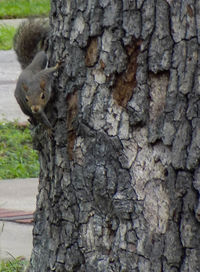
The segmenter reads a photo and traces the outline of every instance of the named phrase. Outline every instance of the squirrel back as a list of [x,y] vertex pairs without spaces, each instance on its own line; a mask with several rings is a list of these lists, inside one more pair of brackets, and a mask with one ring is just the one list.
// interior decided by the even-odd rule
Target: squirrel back
[[17,55],[19,61],[23,70],[22,71],[18,79],[17,84],[15,91],[15,96],[18,103],[24,113],[30,117],[29,121],[35,125],[39,122],[44,124],[48,128],[52,128],[52,127],[44,111],[47,104],[50,98],[51,94],[51,85],[52,73],[56,71],[59,67],[61,63],[57,63],[54,67],[46,68],[47,62],[47,56],[44,50],[47,49],[47,45],[49,32],[49,27],[44,20],[33,19],[29,19],[20,25],[15,35],[14,40],[14,49]]

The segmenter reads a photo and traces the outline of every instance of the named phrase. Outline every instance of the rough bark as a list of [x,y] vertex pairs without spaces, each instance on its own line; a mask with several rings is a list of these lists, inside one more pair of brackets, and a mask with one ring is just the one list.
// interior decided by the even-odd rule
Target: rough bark
[[52,62],[61,57],[65,57],[66,63],[55,77],[53,88],[54,95],[47,109],[48,116],[55,128],[55,135],[51,140],[40,126],[35,136],[35,145],[40,151],[40,159],[41,169],[39,190],[33,235],[34,241],[30,270],[39,272],[52,271],[112,272],[153,271],[176,272],[200,271],[200,206],[199,202],[200,180],[199,160],[200,156],[200,121],[199,84],[200,2],[192,0],[116,0],[60,1],[52,0],[51,19],[52,34],[50,41],[51,49],[48,56]]

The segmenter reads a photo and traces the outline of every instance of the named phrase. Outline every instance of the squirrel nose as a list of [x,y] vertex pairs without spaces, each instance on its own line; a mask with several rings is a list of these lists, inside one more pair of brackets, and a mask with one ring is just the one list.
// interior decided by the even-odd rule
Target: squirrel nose
[[31,106],[31,111],[34,113],[38,113],[40,111],[40,107],[36,105],[32,105],[34,106]]

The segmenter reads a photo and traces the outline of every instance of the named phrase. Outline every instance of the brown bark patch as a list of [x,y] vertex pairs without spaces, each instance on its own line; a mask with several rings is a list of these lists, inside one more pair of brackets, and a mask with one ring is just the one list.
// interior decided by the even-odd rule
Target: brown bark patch
[[187,5],[187,12],[188,14],[191,18],[194,17],[194,12],[192,7],[190,6],[192,5]]
[[88,67],[95,66],[93,65],[97,62],[98,56],[98,42],[97,38],[92,38],[94,39],[91,39],[87,49],[85,60],[85,63],[87,67]]
[[100,59],[100,67],[103,71],[104,70],[106,65],[105,64],[103,61],[103,60]]
[[67,98],[67,138],[68,142],[67,143],[69,157],[72,161],[73,157],[73,150],[75,142],[76,136],[75,121],[77,117],[78,111],[78,93],[76,90],[75,92],[68,95]]
[[133,93],[134,88],[137,86],[136,76],[137,68],[137,58],[139,54],[140,50],[141,40],[134,40],[131,45],[130,45],[126,47],[126,51],[128,56],[128,60],[127,69],[122,73],[117,76],[116,81],[114,85],[113,92],[113,97],[117,104],[125,108],[128,102],[131,98]]

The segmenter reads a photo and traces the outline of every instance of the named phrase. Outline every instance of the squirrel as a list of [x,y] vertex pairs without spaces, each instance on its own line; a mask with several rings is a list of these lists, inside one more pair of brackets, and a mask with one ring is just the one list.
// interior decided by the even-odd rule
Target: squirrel
[[40,19],[29,19],[26,21],[21,23],[17,30],[15,35],[13,39],[13,47],[17,55],[18,60],[21,65],[22,71],[18,79],[15,91],[15,97],[21,109],[26,115],[30,117],[29,122],[34,125],[37,125],[38,122],[44,124],[47,128],[52,130],[52,126],[47,117],[44,110],[51,96],[51,82],[52,74],[60,67],[61,61],[58,62],[54,67],[46,68],[47,64],[47,55],[46,55],[49,32],[49,24],[44,20]]

